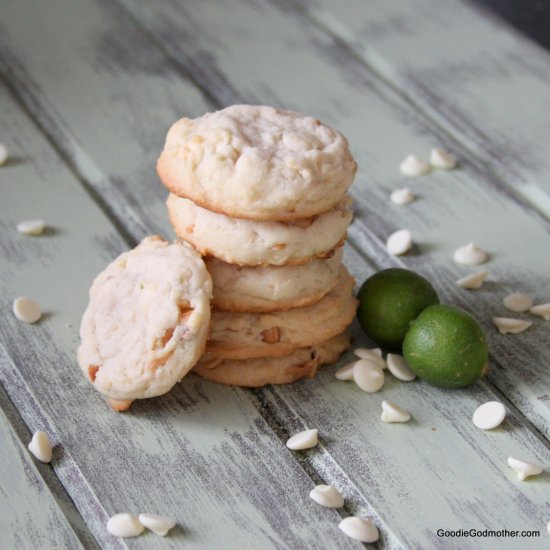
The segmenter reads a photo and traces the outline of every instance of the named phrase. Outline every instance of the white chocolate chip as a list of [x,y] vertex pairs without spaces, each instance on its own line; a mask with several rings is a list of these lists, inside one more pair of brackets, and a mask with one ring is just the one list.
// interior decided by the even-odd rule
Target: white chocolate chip
[[402,229],[395,232],[390,235],[387,240],[386,247],[388,253],[395,256],[404,254],[410,250],[412,246],[412,236],[410,231],[406,229]]
[[45,222],[42,220],[37,219],[33,220],[23,221],[17,224],[17,231],[25,235],[32,236],[37,236],[42,234],[44,230],[45,226]]
[[364,543],[373,543],[377,541],[379,537],[379,531],[370,518],[363,518],[355,516],[344,518],[339,524],[339,528],[349,537]]
[[389,353],[386,360],[388,369],[394,376],[400,380],[405,381],[413,381],[416,377],[415,373],[412,371],[404,359],[401,355]]
[[310,498],[320,505],[331,508],[341,508],[344,504],[344,500],[341,494],[335,487],[328,485],[319,485],[310,491]]
[[478,272],[464,277],[456,281],[456,284],[461,287],[467,289],[476,290],[480,288],[488,275],[488,271],[483,270]]
[[509,457],[507,461],[509,466],[516,471],[518,479],[522,481],[528,477],[537,475],[543,472],[543,468],[541,466],[522,460],[511,457]]
[[533,299],[529,296],[525,294],[521,293],[513,293],[503,298],[503,305],[508,309],[515,312],[524,312],[530,309],[533,305]]
[[285,445],[292,450],[303,450],[311,448],[318,444],[318,429],[309,429],[296,434],[289,438]]
[[120,513],[112,516],[107,522],[107,530],[113,536],[126,538],[139,536],[145,529],[137,517],[128,513]]
[[546,321],[550,320],[550,303],[546,303],[544,304],[536,305],[530,308],[529,311],[532,314],[537,315],[541,317]]
[[353,371],[353,378],[356,384],[365,392],[372,393],[379,391],[382,387],[384,383],[384,372],[374,360],[368,359],[361,359],[355,363]]
[[13,311],[16,317],[21,321],[32,324],[36,322],[40,319],[41,315],[41,309],[39,304],[35,301],[29,298],[24,297],[20,297],[13,301]]
[[381,348],[357,348],[354,350],[354,354],[360,358],[370,358],[373,356],[382,358],[382,352]]
[[430,155],[430,163],[432,167],[437,168],[448,170],[452,170],[456,167],[457,163],[456,157],[442,148],[432,148]]
[[508,334],[506,333],[516,334],[520,333],[526,330],[533,324],[531,321],[527,321],[519,319],[500,317],[493,317],[493,322],[498,329],[501,334]]
[[398,405],[396,403],[385,400],[382,403],[382,407],[383,411],[381,415],[382,421],[389,423],[401,423],[409,421],[411,417],[410,413],[402,408]]
[[358,348],[353,352],[356,356],[362,359],[369,359],[373,360],[384,370],[387,366],[382,356],[382,350],[379,348],[374,348],[370,349],[366,348]]
[[495,401],[490,401],[478,407],[474,413],[472,420],[475,426],[481,429],[486,430],[492,429],[500,425],[504,419],[506,414],[506,409],[502,403]]
[[400,170],[403,175],[410,177],[415,177],[427,174],[431,168],[429,164],[419,159],[414,155],[410,154],[400,163]]
[[8,152],[6,146],[5,146],[2,144],[0,144],[0,166],[1,166],[5,163],[8,158]]
[[165,536],[176,525],[175,521],[167,517],[154,514],[141,513],[138,518],[140,523],[145,527],[152,531],[156,534],[160,536]]
[[472,242],[471,242],[466,245],[459,248],[454,252],[454,261],[459,264],[468,265],[478,265],[484,263],[487,259],[487,253],[482,250],[476,245]]
[[409,188],[402,188],[393,191],[390,195],[391,202],[397,205],[405,205],[409,204],[414,201],[415,195],[411,192]]
[[45,463],[49,463],[52,459],[52,447],[48,437],[46,433],[42,431],[36,431],[33,436],[28,446],[29,451],[39,460]]
[[346,381],[353,380],[353,369],[355,365],[356,361],[354,361],[350,363],[341,368],[335,372],[335,377],[339,380]]

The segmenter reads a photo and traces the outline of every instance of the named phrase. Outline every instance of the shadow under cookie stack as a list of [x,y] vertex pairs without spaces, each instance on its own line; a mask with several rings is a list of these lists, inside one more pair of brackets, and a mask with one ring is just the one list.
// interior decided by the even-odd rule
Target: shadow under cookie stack
[[339,133],[313,118],[264,106],[235,105],[197,119],[181,119],[170,128],[157,168],[161,180],[170,191],[167,203],[169,217],[178,237],[188,242],[203,255],[213,282],[213,309],[210,333],[205,352],[193,372],[207,379],[226,384],[254,387],[270,384],[290,383],[302,378],[313,377],[320,365],[335,362],[349,345],[346,329],[354,318],[357,302],[352,294],[354,281],[342,263],[342,249],[352,217],[351,199],[345,194],[356,173],[356,164],[349,151],[347,140]]

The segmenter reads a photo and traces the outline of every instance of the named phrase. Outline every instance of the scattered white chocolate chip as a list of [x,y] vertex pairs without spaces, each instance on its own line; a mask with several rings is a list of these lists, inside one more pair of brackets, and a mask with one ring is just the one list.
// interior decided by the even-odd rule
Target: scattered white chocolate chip
[[350,363],[339,369],[335,372],[335,377],[339,380],[346,381],[353,380],[353,369],[355,365],[356,361],[354,361]]
[[410,177],[415,177],[427,174],[431,170],[430,164],[419,159],[414,155],[410,154],[400,163],[400,170],[403,175]]
[[529,296],[525,294],[521,293],[513,293],[503,298],[503,305],[508,309],[515,312],[524,312],[530,309],[533,305],[533,299]]
[[45,222],[42,220],[37,219],[31,220],[23,221],[17,224],[17,231],[25,235],[33,236],[37,236],[42,234],[44,230],[45,226]]
[[382,352],[381,348],[355,348],[354,353],[357,357],[362,358],[369,358],[373,356],[378,357],[382,357]]
[[364,518],[355,516],[344,518],[339,524],[339,528],[349,537],[364,543],[373,543],[377,541],[379,537],[379,531],[370,518]]
[[8,152],[6,146],[5,146],[2,144],[0,144],[0,166],[1,166],[5,163],[8,158]]
[[138,518],[140,523],[145,527],[152,531],[156,534],[160,536],[164,536],[176,525],[175,521],[167,517],[155,514],[141,513]]
[[409,188],[400,188],[402,189],[397,189],[393,191],[390,195],[390,201],[397,205],[406,205],[414,201],[415,195],[411,192]]
[[543,468],[541,466],[522,460],[511,457],[509,457],[507,461],[509,466],[516,471],[518,479],[522,481],[526,479],[527,477],[537,475],[543,472]]
[[126,538],[139,536],[145,529],[137,517],[128,513],[120,513],[112,516],[107,522],[107,530],[113,536]]
[[457,164],[457,160],[455,156],[445,150],[441,148],[432,148],[430,155],[430,163],[432,167],[448,170],[451,170],[455,168]]
[[341,494],[335,487],[328,485],[319,485],[311,490],[309,497],[317,503],[323,506],[333,508],[341,508],[344,504],[344,500]]
[[484,263],[487,259],[487,253],[479,248],[479,247],[472,242],[471,242],[466,245],[458,248],[454,253],[454,261],[459,264],[468,265],[478,265]]
[[318,444],[318,429],[309,429],[296,434],[289,438],[285,445],[292,450],[303,450],[311,448]]
[[381,389],[384,383],[384,372],[374,360],[368,359],[361,359],[355,363],[353,371],[353,378],[356,384],[365,392],[372,393],[376,392]]
[[369,359],[374,360],[384,370],[387,366],[382,356],[382,350],[379,348],[374,348],[370,349],[366,348],[358,348],[353,352],[356,356],[362,359]]
[[464,277],[456,281],[456,284],[461,287],[467,289],[475,290],[480,289],[488,274],[488,271],[483,270],[478,272]]
[[413,381],[416,377],[415,373],[412,371],[404,359],[401,355],[389,353],[386,360],[387,366],[389,370],[394,376],[400,380],[405,381]]
[[550,303],[547,303],[543,304],[535,305],[528,310],[532,314],[537,315],[541,317],[546,321],[550,320]]
[[398,405],[396,403],[385,400],[382,403],[382,407],[383,411],[381,415],[382,421],[389,423],[401,423],[409,421],[411,417],[410,413],[402,408]]
[[506,409],[502,403],[495,401],[490,401],[478,407],[474,412],[472,420],[475,426],[481,429],[486,430],[492,429],[500,425],[504,419],[506,414]]
[[36,322],[40,319],[41,315],[41,309],[39,304],[35,301],[29,298],[24,297],[20,297],[15,299],[13,303],[13,311],[16,317],[21,321],[31,324]]
[[29,451],[39,460],[45,463],[49,463],[52,459],[52,447],[48,437],[46,433],[42,431],[36,431],[33,436],[28,446]]
[[396,256],[404,254],[410,250],[412,246],[412,236],[410,231],[406,229],[402,229],[395,232],[390,235],[387,240],[386,244],[386,248],[389,254]]
[[533,324],[531,321],[527,321],[519,319],[500,317],[493,317],[493,323],[498,329],[501,334],[505,334],[509,333],[513,334],[517,334],[522,332],[529,328]]

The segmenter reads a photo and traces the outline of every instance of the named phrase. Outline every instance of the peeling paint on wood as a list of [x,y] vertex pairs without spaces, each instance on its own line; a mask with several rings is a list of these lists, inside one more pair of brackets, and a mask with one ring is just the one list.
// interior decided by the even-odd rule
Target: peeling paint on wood
[[[112,548],[359,548],[338,531],[339,511],[320,509],[306,496],[315,483],[335,483],[347,497],[344,513],[371,514],[381,529],[380,547],[463,547],[463,540],[437,539],[436,528],[487,527],[543,530],[550,513],[545,497],[548,475],[524,484],[517,482],[505,464],[510,453],[550,465],[548,439],[550,382],[547,375],[547,328],[542,319],[518,338],[498,336],[489,320],[503,296],[513,290],[531,293],[539,301],[547,301],[549,223],[518,197],[507,175],[494,168],[490,150],[482,147],[474,156],[461,128],[444,131],[380,77],[382,69],[352,53],[357,44],[345,25],[333,36],[291,2],[252,0],[173,2],[53,0],[45,5],[7,2],[0,25],[1,67],[12,95],[0,86],[0,123],[7,133],[1,137],[20,160],[0,169],[0,205],[2,220],[0,297],[7,306],[15,294],[30,294],[44,306],[45,318],[35,326],[23,326],[8,314],[0,318],[1,381],[31,431],[45,425],[58,445],[53,467],[100,546]],[[351,384],[334,381],[332,366],[323,369],[317,379],[288,386],[251,391],[217,386],[190,376],[167,396],[136,403],[127,414],[114,415],[81,376],[75,361],[79,322],[92,278],[116,255],[151,231],[171,236],[164,205],[165,193],[153,170],[168,127],[178,116],[193,116],[233,102],[261,102],[292,108],[323,118],[347,134],[361,169],[353,190],[356,212],[344,260],[359,283],[377,269],[396,265],[417,269],[433,281],[444,300],[473,311],[489,334],[492,354],[489,379],[460,392],[445,392],[418,382],[403,385],[388,377],[383,394],[366,395]],[[178,520],[178,528],[165,540],[148,533],[127,543],[108,536],[104,528],[108,516],[120,511],[162,513]],[[451,263],[453,249],[473,239],[491,253],[489,282],[478,293],[466,293],[453,282],[468,270]],[[397,165],[411,151],[425,157],[431,147],[443,144],[459,156],[460,169],[406,182]],[[378,5],[371,31],[376,40],[393,40],[396,34],[417,36],[405,7]],[[487,434],[475,429],[469,418],[480,401],[503,399],[510,413],[503,427]],[[383,245],[388,234],[403,226],[412,230],[416,245],[410,255],[399,259],[388,256]],[[319,427],[321,446],[296,456],[284,447],[285,437],[307,427]],[[379,421],[380,400],[392,398],[414,414],[410,426],[389,426]],[[31,241],[12,230],[18,221],[40,215],[54,231]],[[484,72],[484,64],[456,65],[467,78],[475,74],[480,88],[504,77],[501,69]],[[419,198],[405,209],[389,204],[389,191],[408,184]],[[513,548],[511,540],[495,539],[482,547]],[[515,159],[522,151],[511,141],[513,171],[525,169]],[[370,344],[355,326],[356,345]]]

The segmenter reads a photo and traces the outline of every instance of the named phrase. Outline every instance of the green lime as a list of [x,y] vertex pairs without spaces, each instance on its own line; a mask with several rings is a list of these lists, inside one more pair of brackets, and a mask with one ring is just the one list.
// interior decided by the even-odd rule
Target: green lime
[[358,298],[360,302],[357,313],[359,322],[366,334],[383,347],[396,350],[401,348],[402,342],[411,322],[428,306],[439,303],[438,297],[430,282],[423,277],[412,271],[398,268],[393,268],[380,271],[366,280],[359,291]]
[[403,342],[403,355],[409,366],[418,377],[434,385],[449,388],[457,388],[471,384],[483,375],[488,361],[488,348],[485,334],[474,318],[460,309],[445,305],[434,305],[427,308],[412,322]]

